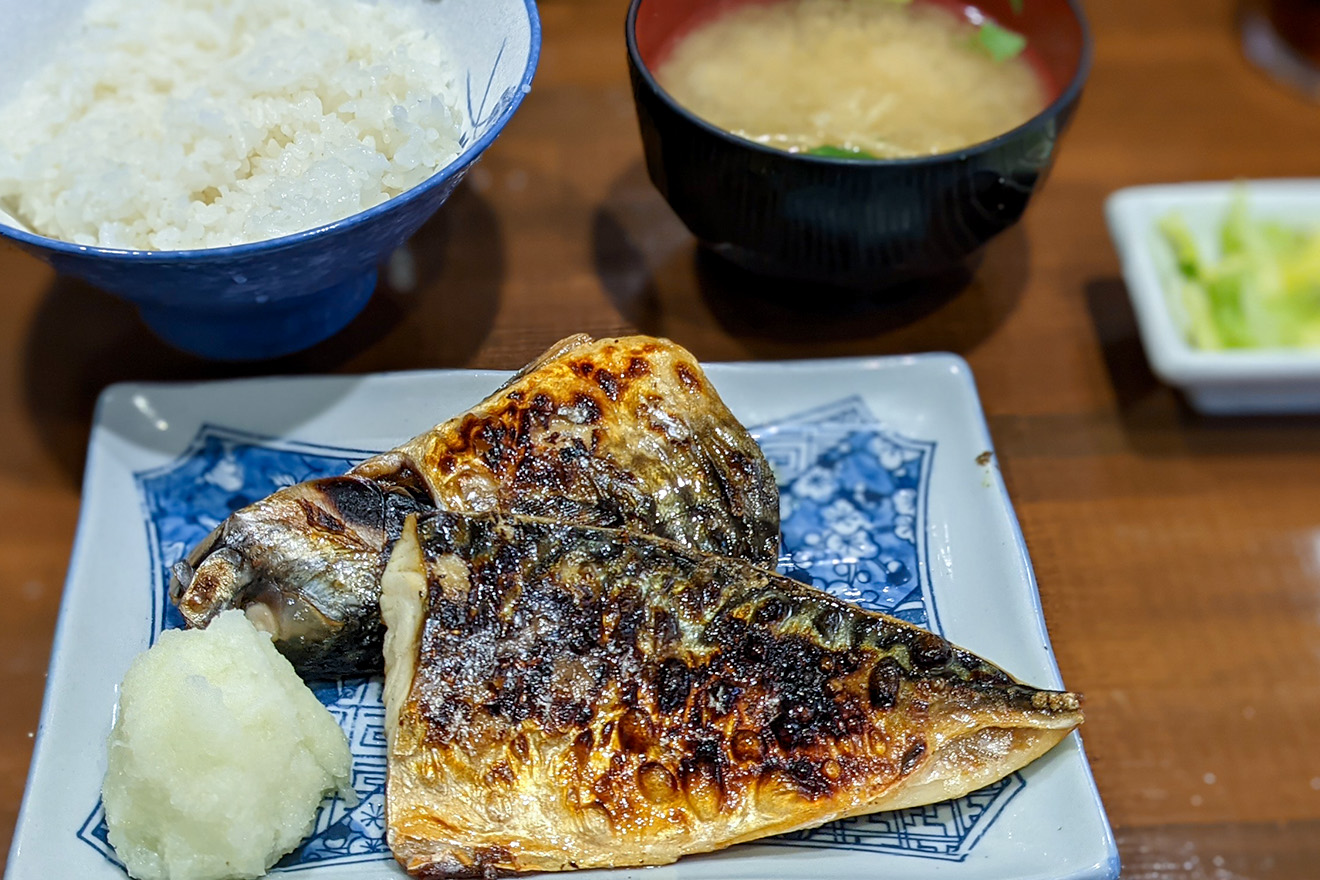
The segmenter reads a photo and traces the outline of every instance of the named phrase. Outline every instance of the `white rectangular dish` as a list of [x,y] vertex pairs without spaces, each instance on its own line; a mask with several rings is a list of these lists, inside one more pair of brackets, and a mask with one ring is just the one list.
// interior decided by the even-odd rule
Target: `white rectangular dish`
[[1172,293],[1176,274],[1171,250],[1161,242],[1156,224],[1173,212],[1181,216],[1203,252],[1217,254],[1217,230],[1237,190],[1245,188],[1251,215],[1307,226],[1320,225],[1320,179],[1185,183],[1128,188],[1113,193],[1106,202],[1106,217],[1138,323],[1141,340],[1154,373],[1167,383],[1183,390],[1193,407],[1209,414],[1285,413],[1320,412],[1320,351],[1289,349],[1210,351],[1196,349],[1187,341],[1187,319]]
[[[95,419],[84,486],[84,505],[66,588],[32,768],[6,872],[8,880],[46,880],[52,876],[120,880],[125,876],[105,838],[99,795],[118,683],[132,658],[178,619],[164,596],[168,566],[228,512],[290,482],[341,471],[368,452],[385,449],[482,399],[507,373],[447,371],[346,378],[277,378],[184,385],[118,385],[104,392]],[[841,596],[930,627],[1037,686],[1061,688],[1026,550],[1003,485],[968,366],[954,355],[710,366],[707,373],[736,416],[750,426],[775,467],[783,498],[783,569]],[[854,819],[652,869],[578,873],[580,878],[875,878],[983,880],[1112,880],[1119,875],[1116,848],[1077,734],[1025,770],[958,801]],[[349,733],[360,805],[350,809],[337,800],[324,809],[311,838],[274,870],[316,879],[403,880],[382,839],[384,766],[379,680],[361,679],[328,684],[316,691]]]

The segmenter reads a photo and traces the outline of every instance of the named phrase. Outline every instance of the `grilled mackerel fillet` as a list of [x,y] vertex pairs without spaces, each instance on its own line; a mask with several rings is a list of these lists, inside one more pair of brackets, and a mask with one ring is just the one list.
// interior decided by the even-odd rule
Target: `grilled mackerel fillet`
[[407,524],[384,574],[382,608],[386,624],[387,840],[399,862],[423,878],[489,877],[500,873],[669,863],[682,856],[853,815],[936,802],[975,790],[1025,765],[1055,745],[1083,720],[1075,694],[1037,690],[932,633],[852,605],[763,569],[640,534],[501,515],[467,516],[442,512]]
[[392,450],[364,461],[345,476],[311,481],[281,490],[231,515],[175,568],[170,593],[190,626],[202,627],[226,608],[244,608],[256,625],[273,633],[276,645],[307,678],[380,671],[379,577],[406,514],[427,510],[500,511],[599,526],[622,527],[667,538],[689,547],[774,566],[778,548],[778,496],[773,474],[754,440],[729,412],[691,354],[669,341],[642,336],[596,341],[580,335],[561,341],[481,404]]

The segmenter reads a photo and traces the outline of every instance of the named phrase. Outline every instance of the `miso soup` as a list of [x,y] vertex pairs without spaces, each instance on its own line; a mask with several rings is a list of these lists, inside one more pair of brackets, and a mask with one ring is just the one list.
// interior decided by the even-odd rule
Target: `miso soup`
[[[826,151],[891,158],[948,152],[995,137],[1028,120],[1043,108],[1047,97],[1034,71],[1020,54],[988,51],[976,24],[936,5],[885,0],[783,0],[740,5],[701,25],[681,40],[655,74],[661,85],[679,103],[708,122],[740,136],[788,151]],[[993,36],[1016,38],[1002,29]]]

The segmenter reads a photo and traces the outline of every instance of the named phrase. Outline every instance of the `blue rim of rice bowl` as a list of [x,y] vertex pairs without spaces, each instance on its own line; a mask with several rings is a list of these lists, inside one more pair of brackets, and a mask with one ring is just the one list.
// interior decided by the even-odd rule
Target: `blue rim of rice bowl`
[[419,197],[426,191],[442,184],[474,162],[501,133],[528,93],[538,66],[542,40],[542,28],[535,0],[523,0],[528,15],[529,31],[529,52],[525,68],[511,100],[487,131],[467,146],[454,160],[421,183],[402,193],[369,208],[333,222],[294,233],[247,243],[217,247],[174,250],[140,250],[83,245],[25,231],[0,221],[0,236],[58,252],[158,262],[180,261],[219,257],[232,257],[259,250],[291,247],[330,231],[366,223],[394,207]]

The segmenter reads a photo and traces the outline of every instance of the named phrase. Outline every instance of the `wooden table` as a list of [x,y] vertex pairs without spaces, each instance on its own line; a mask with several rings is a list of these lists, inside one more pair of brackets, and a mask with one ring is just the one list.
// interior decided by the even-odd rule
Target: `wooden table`
[[0,686],[9,703],[0,725],[0,834],[10,835],[24,786],[79,497],[87,435],[96,394],[111,381],[463,366],[513,368],[569,332],[603,335],[635,330],[672,337],[708,360],[769,359],[945,350],[961,353],[973,366],[1003,468],[1033,559],[1064,679],[1089,697],[1085,742],[1131,878],[1312,878],[1320,876],[1320,418],[1214,420],[1197,416],[1151,375],[1100,213],[1104,196],[1118,187],[1142,182],[1320,174],[1320,109],[1271,84],[1240,58],[1229,0],[1107,0],[1090,4],[1097,45],[1095,72],[1052,177],[1020,225],[992,244],[968,288],[931,304],[894,308],[760,305],[751,287],[712,268],[645,178],[625,68],[621,0],[541,0],[545,49],[533,92],[506,132],[444,210],[413,242],[419,288],[412,294],[384,285],[364,315],[335,340],[278,363],[237,367],[199,362],[155,342],[128,307],[7,247],[0,250]]

